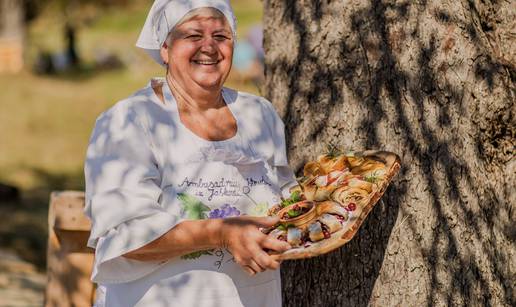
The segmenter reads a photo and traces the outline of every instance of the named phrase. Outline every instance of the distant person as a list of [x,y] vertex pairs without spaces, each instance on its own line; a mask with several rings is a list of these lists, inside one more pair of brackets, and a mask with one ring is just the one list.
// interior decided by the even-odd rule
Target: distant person
[[238,76],[244,80],[252,80],[259,88],[264,80],[264,53],[262,45],[263,34],[261,25],[257,25],[250,28],[245,38],[238,40],[234,49],[233,61],[234,69],[238,72]]
[[69,63],[72,67],[77,67],[80,63],[80,59],[77,52],[76,43],[76,28],[68,22],[65,26],[66,53],[65,51],[65,53]]
[[86,189],[86,213],[93,222],[88,245],[96,249],[92,279],[99,284],[97,306],[178,306],[182,307],[195,306],[258,306],[281,307],[280,263],[269,256],[266,250],[281,252],[290,248],[288,243],[265,236],[259,228],[275,225],[279,218],[264,217],[268,208],[279,201],[282,193],[296,182],[287,160],[283,124],[270,102],[263,98],[223,87],[232,65],[236,28],[232,8],[227,0],[156,0],[150,11],[137,43],[157,62],[166,68],[165,77],[152,79],[147,86],[117,104],[99,116],[90,140],[85,165]]
[[261,24],[259,24],[252,26],[248,31],[248,32],[246,36],[247,40],[253,47],[255,51],[257,59],[259,60],[262,65],[264,64],[264,60],[265,56],[263,46],[263,28]]

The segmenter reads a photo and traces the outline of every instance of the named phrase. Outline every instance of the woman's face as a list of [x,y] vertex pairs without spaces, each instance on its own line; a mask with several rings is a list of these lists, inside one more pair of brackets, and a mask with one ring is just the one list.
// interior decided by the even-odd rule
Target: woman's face
[[213,14],[207,14],[201,13],[176,26],[170,35],[169,44],[165,44],[161,49],[161,55],[165,62],[167,62],[169,67],[169,72],[175,80],[179,81],[187,89],[194,89],[199,86],[205,89],[220,89],[229,74],[232,65],[233,45],[234,44],[231,29],[223,16],[217,16]]

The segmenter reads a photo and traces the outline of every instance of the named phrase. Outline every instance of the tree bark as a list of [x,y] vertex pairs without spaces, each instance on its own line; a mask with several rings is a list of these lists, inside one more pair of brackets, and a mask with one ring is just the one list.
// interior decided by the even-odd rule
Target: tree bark
[[516,5],[511,1],[450,0],[388,1],[374,0],[318,1],[296,0],[264,0],[264,22],[265,26],[266,76],[265,92],[284,119],[291,166],[299,170],[306,161],[323,152],[330,141],[344,148],[390,150],[402,158],[402,170],[352,241],[343,247],[325,256],[301,261],[289,261],[282,265],[284,306],[445,306],[453,305],[514,306],[515,248],[516,161],[514,157],[516,126],[514,114],[516,63],[515,33]]

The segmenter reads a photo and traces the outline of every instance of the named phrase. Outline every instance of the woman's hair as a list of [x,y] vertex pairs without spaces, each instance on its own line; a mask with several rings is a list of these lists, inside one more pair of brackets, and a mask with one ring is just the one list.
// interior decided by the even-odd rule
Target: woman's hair
[[192,10],[183,16],[178,22],[172,29],[169,33],[167,37],[166,42],[168,44],[170,44],[171,34],[175,31],[176,27],[177,27],[188,21],[193,18],[198,16],[211,17],[218,19],[222,19],[227,26],[230,27],[228,22],[225,16],[222,12],[215,8],[211,7],[200,7],[202,8],[197,8]]

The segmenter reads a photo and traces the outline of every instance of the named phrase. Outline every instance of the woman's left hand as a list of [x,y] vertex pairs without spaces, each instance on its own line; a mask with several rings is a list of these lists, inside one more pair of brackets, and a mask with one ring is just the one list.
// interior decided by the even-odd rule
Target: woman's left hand
[[266,235],[259,229],[273,226],[278,223],[279,217],[255,217],[243,216],[224,219],[221,228],[221,244],[232,253],[236,262],[247,272],[251,275],[264,271],[268,269],[274,270],[279,268],[280,262],[265,252],[266,249],[280,253],[292,248],[289,244]]

